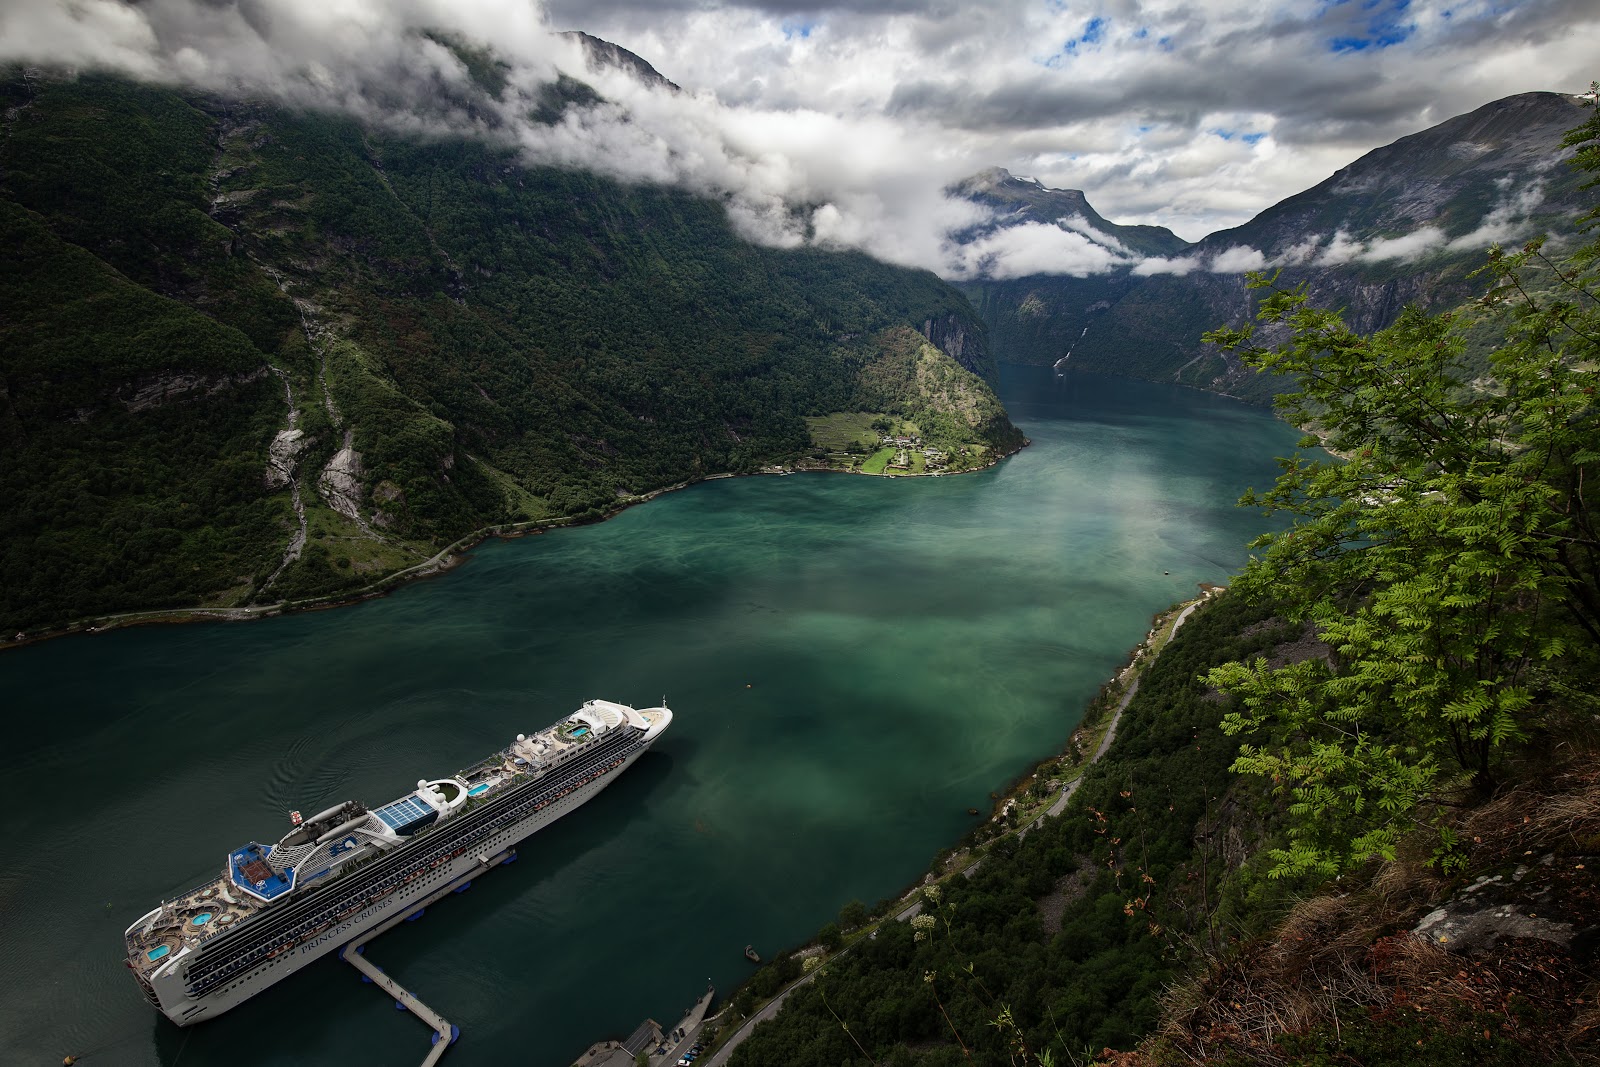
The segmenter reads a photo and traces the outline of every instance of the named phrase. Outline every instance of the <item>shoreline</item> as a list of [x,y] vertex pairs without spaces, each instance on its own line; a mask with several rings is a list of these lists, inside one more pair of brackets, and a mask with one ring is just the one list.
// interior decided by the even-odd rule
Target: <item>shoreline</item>
[[[953,845],[936,853],[919,877],[894,896],[880,899],[865,924],[846,933],[842,947],[821,957],[823,961],[777,991],[770,999],[753,1003],[751,1015],[726,1022],[735,1028],[715,1038],[708,1049],[707,1067],[721,1067],[758,1023],[775,1015],[789,993],[813,980],[864,937],[875,937],[877,928],[888,922],[906,922],[921,912],[924,887],[972,874],[988,850],[1005,837],[1023,837],[1048,819],[1060,816],[1089,769],[1108,753],[1123,711],[1136,695],[1142,674],[1153,665],[1191,614],[1227,590],[1226,586],[1201,581],[1199,595],[1157,612],[1144,638],[1129,651],[1125,662],[1086,704],[1083,717],[1061,744],[1061,752],[1030,763],[1000,789],[991,793],[992,811]],[[1046,767],[1064,774],[1045,795],[1024,806],[1023,802]],[[748,983],[748,977],[732,988],[722,1010],[706,1021],[721,1025],[736,996]],[[773,959],[805,953],[819,943],[814,938],[777,954]],[[968,841],[989,826],[1000,828],[983,840]],[[1111,711],[1090,722],[1091,715],[1105,709]]]
[[777,464],[746,472],[721,472],[679,482],[623,499],[599,516],[586,518],[571,516],[490,525],[460,537],[425,561],[390,573],[363,587],[317,597],[247,606],[159,608],[97,614],[0,636],[0,653],[63,637],[148,625],[177,625],[208,622],[244,622],[308,611],[330,610],[384,597],[411,583],[439,576],[465,564],[471,551],[492,539],[510,540],[561,529],[599,524],[663,495],[704,482],[734,478],[813,473],[852,474],[875,478],[920,478],[971,474],[990,469],[1033,442],[1025,436],[1022,444],[1010,452],[996,453],[986,465],[958,472],[888,475],[833,468],[797,468]]

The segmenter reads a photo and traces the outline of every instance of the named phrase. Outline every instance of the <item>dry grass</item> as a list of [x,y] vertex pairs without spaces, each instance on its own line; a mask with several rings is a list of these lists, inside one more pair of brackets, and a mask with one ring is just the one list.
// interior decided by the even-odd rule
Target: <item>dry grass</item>
[[[1313,896],[1294,905],[1271,936],[1252,943],[1167,992],[1159,1031],[1132,1059],[1123,1053],[1116,1062],[1132,1067],[1172,1063],[1216,1064],[1225,1060],[1273,1067],[1288,1062],[1279,1044],[1283,1037],[1329,1027],[1337,1034],[1354,1020],[1380,1025],[1394,1012],[1413,1012],[1444,1025],[1451,1019],[1499,1016],[1501,1036],[1525,1047],[1533,1063],[1563,1053],[1584,1062],[1600,1062],[1600,989],[1566,947],[1547,941],[1512,938],[1485,956],[1462,957],[1408,931],[1422,913],[1449,896],[1462,883],[1444,879],[1427,864],[1433,841],[1420,834],[1397,859],[1372,870],[1364,882],[1346,891]],[[1468,845],[1469,877],[1526,865],[1540,867],[1539,881],[1551,883],[1576,929],[1600,924],[1600,892],[1582,860],[1600,850],[1600,758],[1586,745],[1584,753],[1568,748],[1565,765],[1525,779],[1456,821],[1455,830]],[[1513,1002],[1534,1006],[1549,1024],[1533,1027],[1521,1024]]]
[[1585,750],[1556,773],[1532,777],[1516,784],[1473,812],[1463,822],[1462,831],[1474,844],[1477,856],[1495,861],[1513,860],[1531,853],[1573,850],[1584,851],[1600,849],[1600,754]]
[[1372,898],[1328,895],[1307,898],[1292,909],[1272,939],[1261,942],[1225,964],[1215,965],[1205,977],[1169,992],[1159,1035],[1174,1049],[1195,1063],[1204,1063],[1223,1050],[1254,1063],[1273,1065],[1285,1062],[1274,1046],[1277,1039],[1325,1024],[1339,1025],[1340,1016],[1386,1003],[1386,992],[1366,967],[1364,956],[1384,921]]

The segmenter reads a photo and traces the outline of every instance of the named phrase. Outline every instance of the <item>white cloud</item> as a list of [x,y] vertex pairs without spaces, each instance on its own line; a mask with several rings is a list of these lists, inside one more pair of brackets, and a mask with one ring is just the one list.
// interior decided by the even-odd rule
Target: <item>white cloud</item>
[[1274,266],[1297,266],[1311,262],[1316,256],[1324,238],[1323,234],[1312,234],[1279,254],[1273,261]]
[[1513,189],[1510,177],[1499,180],[1500,198],[1474,231],[1451,240],[1447,247],[1452,251],[1469,251],[1488,247],[1493,244],[1506,244],[1530,235],[1532,228],[1528,217],[1544,200],[1544,185],[1542,181],[1535,181],[1520,189]]
[[[978,220],[971,207],[941,194],[951,182],[990,165],[1036,175],[1049,186],[1083,188],[1100,211],[1120,222],[1167,224],[1189,239],[1242,221],[1384,143],[1511,92],[1587,85],[1600,14],[1583,0],[1413,0],[1386,30],[1368,6],[1292,0],[1266,11],[1249,0],[1088,0],[1087,4],[886,0],[798,5],[792,0],[546,0],[554,16],[532,0],[0,0],[0,59],[114,69],[132,76],[269,95],[298,106],[330,107],[397,128],[501,138],[518,145],[528,161],[586,168],[626,180],[671,183],[720,197],[741,233],[777,245],[813,238],[903,263],[962,273],[985,261],[1008,273],[1025,263],[1069,274],[1137,262],[1089,226],[1042,227],[951,258],[946,234]],[[522,119],[539,86],[558,70],[583,71],[577,48],[548,29],[584,28],[634,50],[688,91],[656,93],[616,72],[586,74],[615,105],[573,113],[552,128]],[[467,74],[452,54],[416,31],[437,28],[491,44],[513,67],[509,96],[491,122],[451,102]],[[1314,255],[1318,263],[1425,253],[1430,239],[1411,235],[1365,249],[1335,236]],[[1511,201],[1452,244],[1510,239],[1528,212]],[[1145,273],[1196,269],[1180,258],[1137,263]],[[1362,49],[1340,48],[1340,39],[1375,40],[1397,38]],[[1243,253],[1208,266],[1243,269]]]
[[1262,252],[1252,247],[1236,245],[1214,255],[1206,266],[1207,270],[1214,273],[1234,274],[1264,269],[1268,263]]
[[1352,262],[1361,256],[1365,249],[1363,244],[1352,239],[1346,231],[1338,230],[1314,262],[1319,266],[1339,266]]
[[1201,267],[1202,261],[1200,256],[1190,257],[1153,257],[1142,260],[1132,268],[1132,273],[1137,276],[1149,276],[1167,274],[1182,277]]
[[1380,262],[1392,260],[1412,261],[1442,248],[1447,242],[1444,232],[1432,225],[1421,227],[1411,233],[1393,238],[1379,238],[1368,243],[1360,258],[1370,262]]
[[1073,215],[1057,219],[1057,225],[1082,235],[1094,242],[1107,247],[1125,256],[1132,254],[1122,241],[1093,227],[1083,215]]
[[949,277],[968,278],[983,275],[999,280],[1037,274],[1062,274],[1080,277],[1106,272],[1129,263],[1128,258],[1090,240],[1081,233],[1048,224],[1029,222],[989,234],[967,245],[950,250]]
[[65,65],[107,67],[138,76],[152,76],[159,71],[155,35],[143,14],[116,0],[80,0],[70,5],[52,2],[34,4],[14,2],[0,6],[0,61],[45,59]]

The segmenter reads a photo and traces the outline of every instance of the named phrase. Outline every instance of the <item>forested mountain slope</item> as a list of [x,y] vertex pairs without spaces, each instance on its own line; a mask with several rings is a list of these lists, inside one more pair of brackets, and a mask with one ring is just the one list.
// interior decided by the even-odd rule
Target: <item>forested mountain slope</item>
[[[981,326],[961,295],[929,274],[886,266],[859,254],[757,248],[735,235],[720,204],[662,188],[624,186],[580,172],[523,167],[511,150],[481,140],[396,136],[338,117],[92,77],[10,70],[0,86],[0,215],[9,254],[0,273],[0,493],[0,626],[15,628],[122,609],[277,601],[363,586],[486,524],[602,514],[640,493],[714,472],[750,470],[809,448],[805,416],[852,409],[868,386],[860,377],[908,326],[928,336],[958,360],[968,388],[989,396],[993,368]],[[1003,454],[1022,440],[1003,415],[972,427],[972,440]],[[547,94],[548,120],[593,91],[567,78]],[[473,74],[491,88],[496,68],[477,56]]]

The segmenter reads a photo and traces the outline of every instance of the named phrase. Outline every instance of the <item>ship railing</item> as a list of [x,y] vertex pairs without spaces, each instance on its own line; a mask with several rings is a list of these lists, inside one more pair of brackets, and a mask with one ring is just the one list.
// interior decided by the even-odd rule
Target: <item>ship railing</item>
[[505,761],[509,750],[503,750],[472,765],[457,773],[460,778],[469,779],[475,775],[500,769]]
[[208,882],[197,885],[190,889],[162,899],[159,905],[142,916],[125,931],[125,939],[134,940],[148,936],[165,914],[169,905],[181,900],[193,897],[206,889],[213,887],[217,884],[218,878]]

